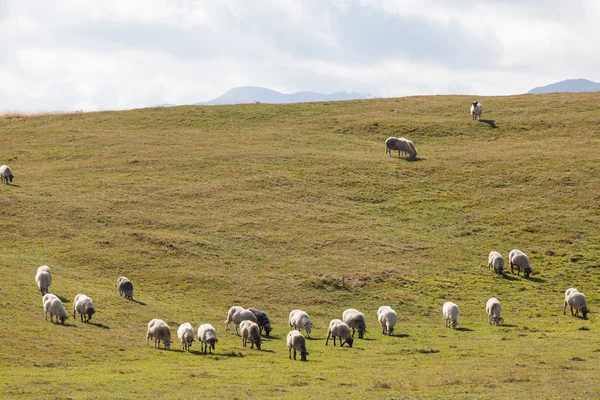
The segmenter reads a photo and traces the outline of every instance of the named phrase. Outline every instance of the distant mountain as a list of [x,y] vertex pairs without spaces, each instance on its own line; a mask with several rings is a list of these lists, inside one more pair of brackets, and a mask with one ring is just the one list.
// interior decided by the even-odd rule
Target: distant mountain
[[528,94],[554,93],[559,92],[593,92],[600,91],[600,84],[589,80],[583,79],[569,79],[541,87],[537,87],[529,91]]
[[214,105],[233,104],[256,103],[254,102],[277,104],[291,103],[312,102],[337,101],[363,99],[371,98],[371,94],[367,94],[352,92],[338,92],[330,94],[315,93],[306,91],[289,94],[283,94],[274,90],[258,87],[245,86],[231,89],[224,94],[208,102],[196,103],[196,105]]

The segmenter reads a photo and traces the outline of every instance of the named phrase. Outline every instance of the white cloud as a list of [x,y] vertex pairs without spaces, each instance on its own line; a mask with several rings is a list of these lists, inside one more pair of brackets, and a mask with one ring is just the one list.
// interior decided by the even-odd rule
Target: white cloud
[[107,0],[100,2],[93,0],[9,0],[0,3],[0,79],[3,83],[0,110],[44,111],[79,109],[87,110],[132,108],[164,103],[188,104],[211,99],[236,86],[246,85],[263,86],[286,92],[305,90],[332,92],[341,90],[367,92],[379,96],[460,93],[487,95],[522,93],[533,87],[568,78],[580,77],[600,81],[600,55],[595,49],[596,21],[600,20],[600,4],[593,0],[534,0],[512,1],[491,0],[442,2],[431,0],[264,0],[257,2],[238,0]]

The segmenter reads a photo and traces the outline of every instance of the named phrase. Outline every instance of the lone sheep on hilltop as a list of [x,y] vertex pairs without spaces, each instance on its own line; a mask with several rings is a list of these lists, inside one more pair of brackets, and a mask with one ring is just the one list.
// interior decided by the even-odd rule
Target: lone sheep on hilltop
[[471,106],[470,110],[473,120],[476,120],[478,116],[480,121],[481,120],[482,110],[482,104],[476,101],[474,101]]

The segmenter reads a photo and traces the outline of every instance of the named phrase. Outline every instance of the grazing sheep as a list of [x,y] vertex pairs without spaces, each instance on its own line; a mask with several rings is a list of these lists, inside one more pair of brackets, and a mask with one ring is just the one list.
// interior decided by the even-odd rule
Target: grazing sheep
[[504,264],[504,260],[502,256],[499,252],[493,251],[489,253],[488,260],[488,269],[493,269],[494,272],[499,275],[502,275],[503,271]]
[[410,158],[415,158],[417,154],[414,145],[411,141],[404,138],[399,138],[391,137],[386,140],[386,152],[391,158],[391,151],[396,150],[398,151],[399,158],[403,153],[409,154]]
[[352,329],[352,337],[354,338],[355,331],[358,331],[359,337],[361,339],[363,339],[366,328],[366,320],[364,314],[363,314],[355,309],[348,309],[343,312],[342,320]]
[[133,300],[133,286],[129,279],[123,276],[118,277],[117,285],[120,296],[123,296],[127,299]]
[[254,322],[250,320],[245,320],[240,322],[240,327],[242,342],[243,347],[246,347],[247,341],[250,340],[251,342],[251,348],[254,348],[254,345],[256,345],[258,350],[261,350],[261,344],[262,342],[260,334],[260,329],[258,325]]
[[569,288],[565,291],[564,302],[564,307],[566,310],[569,295],[572,293],[578,292],[578,289],[574,288]]
[[0,180],[4,180],[5,184],[9,183],[10,180],[11,184],[14,177],[11,170],[8,166],[4,165],[3,165],[1,166],[0,167]]
[[65,309],[61,300],[56,296],[52,294],[46,294],[43,298],[43,305],[47,321],[47,314],[50,313],[51,318],[51,322],[53,322],[53,317],[56,316],[56,323],[58,324],[60,319],[60,321],[63,325],[68,317]]
[[288,333],[287,338],[287,344],[289,352],[289,359],[292,358],[291,354],[293,349],[294,359],[296,361],[296,354],[298,350],[301,355],[301,361],[307,361],[306,356],[310,354],[306,351],[306,344],[304,336],[297,330],[293,330]]
[[[583,319],[587,319],[587,314],[590,312],[587,306],[585,295],[575,289],[575,291],[571,291],[568,296],[565,294],[566,299],[564,305],[563,315],[566,315],[566,310],[567,304],[570,308],[572,315],[577,316],[579,315],[579,311],[581,311]],[[572,288],[567,290],[574,289]],[[575,312],[572,310],[575,309]]]
[[289,320],[290,329],[298,329],[304,328],[306,331],[307,337],[310,338],[311,329],[314,326],[311,321],[307,313],[301,310],[298,309],[290,311]]
[[148,332],[146,340],[146,345],[148,345],[149,341],[149,339],[152,339],[154,342],[154,338],[151,334],[150,336],[151,330],[151,328],[158,323],[163,323],[165,322],[159,319],[152,319],[148,324]]
[[443,315],[445,319],[446,323],[446,327],[455,328],[456,328],[457,324],[457,318],[459,310],[457,305],[451,302],[446,302],[443,306]]
[[522,269],[525,277],[528,278],[532,270],[530,263],[526,254],[520,250],[514,249],[509,254],[509,260],[511,269],[511,273],[514,274],[514,266],[516,266],[518,271],[519,276]]
[[149,322],[148,327],[146,342],[147,346],[150,338],[154,340],[154,348],[160,348],[160,342],[162,341],[165,349],[170,350],[171,339],[171,335],[170,328],[163,320],[158,319],[154,319]]
[[189,350],[193,342],[195,341],[194,336],[194,330],[192,326],[189,322],[180,325],[177,332],[178,339],[179,339],[182,345],[182,350]]
[[205,354],[210,346],[210,354],[215,349],[215,345],[218,341],[216,335],[216,331],[214,327],[210,324],[203,324],[198,327],[198,339],[201,343],[201,352],[202,350]]
[[50,285],[51,281],[51,273],[49,267],[45,265],[38,267],[35,280],[42,295],[48,293],[48,289]]
[[328,332],[328,335],[326,341],[326,345],[327,347],[330,336],[334,337],[333,338],[334,346],[336,346],[336,337],[338,337],[340,341],[340,346],[343,346],[346,342],[351,349],[354,340],[350,332],[350,327],[340,319],[334,319],[330,321]]
[[264,329],[265,336],[267,336],[268,338],[270,332],[272,331],[270,320],[268,316],[265,312],[255,308],[249,308],[248,310],[252,312],[255,315],[257,324],[259,325],[261,334],[262,334]]
[[239,335],[239,331],[238,330],[239,326],[242,321],[249,320],[256,323],[257,320],[254,314],[250,311],[243,308],[239,306],[232,306],[228,312],[228,317],[225,323],[225,331],[229,330],[228,329],[229,322],[234,322],[235,326],[235,333]]
[[80,313],[80,317],[83,322],[88,322],[91,320],[92,316],[95,312],[95,307],[91,298],[83,294],[79,294],[75,296],[73,304],[73,318],[76,318],[76,313]]
[[42,300],[42,304],[45,314],[45,320],[47,320],[48,310],[47,312],[45,303],[51,299],[54,298],[58,298],[57,296],[51,293],[47,293],[43,295]]
[[488,323],[490,324],[494,323],[498,327],[502,321],[503,323],[503,318],[501,318],[501,312],[502,308],[500,302],[495,298],[490,298],[486,304],[486,312],[488,315]]
[[378,310],[377,314],[378,316],[378,320],[382,327],[382,334],[391,336],[394,335],[394,329],[397,319],[397,314],[391,307],[387,306],[381,306]]
[[470,110],[473,120],[476,120],[478,116],[481,121],[482,109],[482,104],[477,102],[478,101],[474,101],[471,106]]
[[407,145],[403,147],[409,146],[408,147],[408,151],[404,151],[406,154],[407,152],[410,158],[414,158],[417,156],[417,152],[413,142],[412,141],[405,138],[399,138],[399,141],[403,142]]

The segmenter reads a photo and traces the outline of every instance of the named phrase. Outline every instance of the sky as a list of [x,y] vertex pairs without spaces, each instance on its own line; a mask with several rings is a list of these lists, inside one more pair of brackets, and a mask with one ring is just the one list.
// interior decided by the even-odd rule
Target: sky
[[32,112],[117,110],[145,107],[164,103],[191,104],[210,100],[237,86],[260,86],[287,93],[307,90],[324,93],[352,91],[383,97],[444,94],[503,95],[526,93],[532,88],[571,78],[583,78],[600,82],[600,53],[597,42],[600,32],[600,0],[584,0],[230,0],[0,0],[0,112]]

